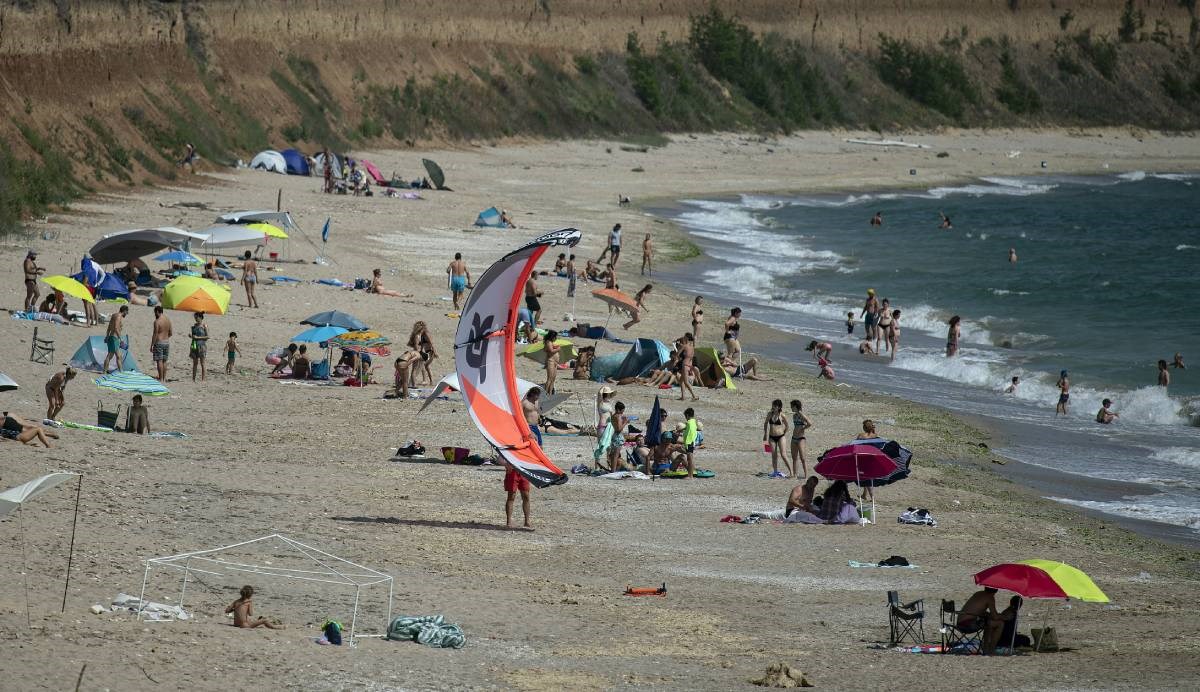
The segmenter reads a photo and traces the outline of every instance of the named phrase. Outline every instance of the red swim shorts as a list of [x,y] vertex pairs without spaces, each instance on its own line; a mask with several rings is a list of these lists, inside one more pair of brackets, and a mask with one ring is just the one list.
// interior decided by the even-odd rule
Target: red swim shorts
[[524,477],[510,467],[506,469],[506,472],[503,483],[504,490],[507,492],[528,492],[531,487],[530,482]]

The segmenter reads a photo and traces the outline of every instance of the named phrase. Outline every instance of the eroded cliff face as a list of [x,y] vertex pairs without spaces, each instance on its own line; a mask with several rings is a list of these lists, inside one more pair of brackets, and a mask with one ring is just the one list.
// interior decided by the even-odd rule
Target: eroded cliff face
[[[195,142],[210,161],[223,163],[261,148],[336,146],[507,136],[560,136],[734,127],[839,126],[892,127],[965,125],[1129,123],[1153,127],[1195,127],[1200,92],[1194,2],[1187,0],[1100,1],[1035,0],[734,0],[485,0],[414,3],[391,0],[259,0],[155,2],[147,0],[17,0],[0,6],[0,132],[16,157],[42,157],[48,147],[64,151],[86,184],[135,183],[170,175],[183,141]],[[779,116],[736,85],[713,77],[687,45],[690,17],[717,7],[759,36],[773,34],[794,41],[822,94],[811,119]],[[880,76],[881,33],[957,60],[977,93],[960,114],[936,107]],[[636,31],[649,66],[631,78],[627,38]],[[1036,102],[1000,98],[1005,85]]]

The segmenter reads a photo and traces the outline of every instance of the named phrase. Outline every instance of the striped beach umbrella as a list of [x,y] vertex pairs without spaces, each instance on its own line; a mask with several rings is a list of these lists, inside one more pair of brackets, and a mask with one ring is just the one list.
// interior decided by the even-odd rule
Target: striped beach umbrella
[[163,290],[162,303],[166,309],[222,315],[227,311],[231,296],[230,290],[219,284],[201,277],[187,276],[180,276],[169,283]]
[[95,383],[98,387],[115,391],[139,393],[150,396],[162,396],[170,393],[168,389],[159,381],[143,373],[135,371],[116,371],[94,379]]
[[343,333],[329,340],[330,345],[353,352],[382,356],[388,356],[391,350],[387,348],[391,343],[389,339],[374,331],[363,330]]

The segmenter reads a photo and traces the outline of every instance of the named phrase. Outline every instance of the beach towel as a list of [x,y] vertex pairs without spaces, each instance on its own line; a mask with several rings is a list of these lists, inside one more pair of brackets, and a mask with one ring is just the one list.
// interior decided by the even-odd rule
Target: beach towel
[[347,284],[335,278],[329,279],[320,279],[314,280],[314,283],[338,287],[342,287],[347,285]]
[[594,449],[593,453],[594,461],[598,462],[601,458],[605,456],[612,442],[615,431],[611,421],[606,424],[603,434],[598,439],[597,445]]
[[886,568],[918,569],[917,565],[910,564],[906,565],[888,565],[877,563],[854,561],[856,560],[848,560],[848,566],[854,568]]
[[386,639],[412,641],[432,647],[462,649],[466,644],[465,636],[460,626],[456,624],[445,623],[443,615],[421,617],[401,616],[394,618],[389,625]]
[[157,432],[146,433],[148,437],[159,438],[182,439],[186,439],[190,437],[185,433],[176,431],[161,431]]
[[68,321],[60,315],[55,313],[37,312],[30,312],[16,311],[12,313],[12,319],[20,320],[39,321],[50,322],[63,325],[68,324]]
[[[275,283],[297,283],[301,281],[300,279],[293,277],[283,275],[279,275],[272,278]],[[228,278],[233,279],[232,274]]]
[[57,421],[58,425],[62,427],[82,430],[106,432],[113,432],[113,428],[85,424],[68,421]]
[[128,610],[135,613],[140,612],[145,620],[155,621],[172,620],[186,620],[191,619],[192,615],[179,606],[170,605],[149,601],[143,602],[137,597],[122,593],[118,593],[117,597],[112,602],[113,610]]
[[651,477],[639,471],[619,471],[600,475],[599,477],[602,478],[616,480],[629,479],[646,480],[650,480]]

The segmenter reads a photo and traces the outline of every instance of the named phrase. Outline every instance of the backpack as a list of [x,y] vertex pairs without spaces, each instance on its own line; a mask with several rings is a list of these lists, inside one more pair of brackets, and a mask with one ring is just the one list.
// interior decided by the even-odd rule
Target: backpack
[[323,626],[323,633],[327,641],[333,645],[342,645],[342,626],[340,622],[333,620],[327,620]]

